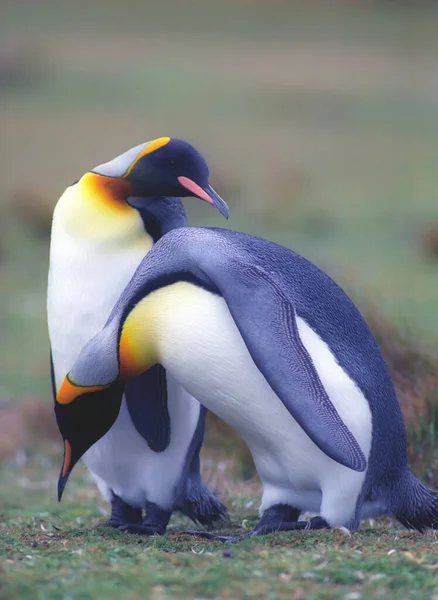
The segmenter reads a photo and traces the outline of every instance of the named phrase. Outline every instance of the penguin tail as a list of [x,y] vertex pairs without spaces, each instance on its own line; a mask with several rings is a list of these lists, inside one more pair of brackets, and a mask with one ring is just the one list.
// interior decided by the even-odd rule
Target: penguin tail
[[393,491],[393,514],[402,525],[409,529],[414,529],[422,533],[427,529],[438,529],[438,493],[432,490],[419,481],[409,470],[401,480],[396,490]]
[[206,526],[210,526],[214,523],[228,518],[228,510],[208,487],[199,475],[191,475],[186,480],[184,490],[174,508],[188,517],[195,523]]

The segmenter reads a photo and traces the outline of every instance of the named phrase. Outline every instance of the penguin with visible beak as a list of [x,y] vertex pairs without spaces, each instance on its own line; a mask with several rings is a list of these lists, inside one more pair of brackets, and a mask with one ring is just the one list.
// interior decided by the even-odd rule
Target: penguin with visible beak
[[[56,410],[67,448],[75,460],[111,425],[110,405],[120,405],[122,383],[161,363],[183,387],[241,434],[250,448],[263,488],[260,522],[248,536],[275,531],[341,526],[356,532],[362,519],[381,514],[393,515],[406,527],[421,530],[438,527],[438,495],[416,479],[407,466],[405,427],[393,384],[373,335],[354,304],[333,280],[306,259],[274,243],[230,230],[189,228],[170,231],[151,249],[118,301],[104,329],[86,344],[58,391]],[[301,510],[320,514],[308,522],[298,520]],[[237,541],[245,536],[213,536],[223,541]]]
[[[209,170],[205,160],[197,150],[185,141],[163,137],[133,148],[114,159],[93,169],[65,191],[55,207],[51,236],[48,294],[48,316],[54,397],[84,344],[103,328],[115,303],[147,252],[169,230],[187,225],[184,207],[177,196],[195,196],[212,205],[228,219],[228,207],[208,183]],[[173,509],[180,510],[194,521],[209,525],[226,515],[226,509],[204,483],[200,475],[199,454],[204,434],[205,410],[160,364],[127,384],[122,404],[109,401],[106,410],[109,417],[106,436],[89,440],[84,458],[102,494],[111,505],[111,516],[107,524],[133,532],[163,534]],[[67,441],[63,471],[65,478],[79,457],[75,449],[71,456]],[[85,440],[92,423],[85,416],[81,426]],[[63,491],[62,478],[58,491],[60,500]]]

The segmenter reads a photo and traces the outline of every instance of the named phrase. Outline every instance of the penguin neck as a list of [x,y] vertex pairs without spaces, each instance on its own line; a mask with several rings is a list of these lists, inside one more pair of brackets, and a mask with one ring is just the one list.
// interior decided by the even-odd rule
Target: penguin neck
[[96,243],[108,243],[125,245],[135,243],[140,239],[149,238],[152,247],[152,240],[145,230],[143,221],[138,211],[130,206],[126,200],[131,192],[130,184],[124,180],[103,176],[89,172],[84,175],[77,183],[66,190],[58,202],[54,215],[54,223],[60,225],[70,236]]
[[[140,215],[143,220],[146,231],[151,235],[155,243],[168,232],[174,229],[188,226],[188,224],[184,208],[180,199],[173,197],[158,197],[150,199],[149,203],[144,203],[138,208]],[[135,206],[135,199],[130,198],[130,204]]]

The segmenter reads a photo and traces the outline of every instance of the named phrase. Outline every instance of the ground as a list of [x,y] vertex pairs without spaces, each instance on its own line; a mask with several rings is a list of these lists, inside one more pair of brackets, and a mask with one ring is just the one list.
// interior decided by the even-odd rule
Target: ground
[[[232,546],[181,535],[177,532],[191,523],[175,517],[165,537],[145,538],[96,527],[104,518],[106,510],[98,496],[92,489],[84,470],[71,482],[61,505],[56,505],[50,492],[54,489],[57,470],[45,455],[34,457],[22,467],[17,481],[17,465],[11,465],[2,473],[0,543],[2,550],[0,596],[5,599],[60,600],[101,598],[112,599],[212,598],[297,599],[343,598],[353,600],[372,598],[395,599],[432,598],[436,592],[438,565],[438,537],[435,532],[424,535],[404,530],[389,521],[365,524],[359,534],[349,536],[341,530],[272,535],[242,542]],[[255,524],[257,503],[256,484],[248,483],[224,494],[232,512],[232,523],[225,529],[241,532]]]
[[[341,532],[304,532],[247,541],[231,548],[177,535],[189,523],[175,517],[166,538],[143,539],[95,528],[107,510],[82,466],[76,467],[61,504],[56,502],[56,480],[62,453],[51,409],[45,305],[50,214],[62,190],[90,168],[143,141],[163,135],[180,136],[196,144],[209,159],[212,183],[231,206],[229,223],[192,199],[185,201],[191,224],[227,226],[270,238],[300,252],[327,270],[351,293],[377,335],[393,375],[409,429],[409,459],[418,477],[438,487],[437,443],[438,237],[437,169],[438,139],[437,13],[435,9],[396,10],[395,3],[367,10],[359,3],[310,3],[212,0],[208,3],[195,0],[150,2],[134,0],[63,3],[53,0],[16,0],[3,7],[0,28],[0,279],[0,460],[0,598],[11,599],[178,598],[432,598],[437,596],[438,537],[407,532],[388,520],[364,524],[360,533],[349,538]],[[216,421],[210,420],[202,462],[205,476],[231,510],[233,531],[255,523],[260,490],[251,462],[241,442]]]

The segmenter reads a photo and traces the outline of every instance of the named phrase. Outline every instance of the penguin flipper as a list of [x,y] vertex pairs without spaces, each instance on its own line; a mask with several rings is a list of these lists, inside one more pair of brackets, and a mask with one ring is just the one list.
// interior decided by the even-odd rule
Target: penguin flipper
[[168,412],[166,370],[158,364],[126,384],[125,391],[125,397],[128,410],[134,425],[138,432],[146,441],[151,449],[156,452],[163,452],[170,443],[170,417]]
[[[257,265],[236,260],[234,255],[228,256],[223,254],[219,261],[201,260],[201,268],[222,295],[256,365],[289,412],[310,438],[326,455],[341,464],[356,471],[366,470],[367,461],[357,441],[340,417],[321,381],[310,356],[299,335],[295,309],[287,291],[287,285],[282,284],[278,276]],[[222,253],[227,250],[223,246]]]

